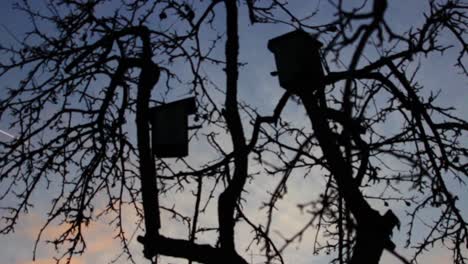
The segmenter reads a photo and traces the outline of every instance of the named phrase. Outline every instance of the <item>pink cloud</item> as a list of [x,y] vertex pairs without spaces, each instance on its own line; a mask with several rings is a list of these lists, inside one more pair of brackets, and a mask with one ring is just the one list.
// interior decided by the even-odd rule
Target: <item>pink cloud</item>
[[[17,264],[55,264],[56,262],[55,260],[51,259],[38,259],[34,261],[31,260],[27,261],[21,261],[15,263]],[[72,258],[71,264],[85,264],[85,262],[79,258],[74,258],[73,260]]]

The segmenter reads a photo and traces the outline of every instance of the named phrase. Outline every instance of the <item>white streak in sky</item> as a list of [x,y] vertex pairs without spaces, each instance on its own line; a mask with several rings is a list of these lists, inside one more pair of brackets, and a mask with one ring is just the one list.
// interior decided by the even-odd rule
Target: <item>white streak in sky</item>
[[16,137],[11,134],[7,132],[0,129],[0,133],[5,135],[13,139],[16,139],[14,138]]

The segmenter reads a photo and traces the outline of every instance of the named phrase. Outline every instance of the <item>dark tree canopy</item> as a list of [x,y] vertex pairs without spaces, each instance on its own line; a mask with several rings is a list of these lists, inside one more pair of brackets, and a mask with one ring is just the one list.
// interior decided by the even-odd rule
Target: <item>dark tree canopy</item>
[[[397,2],[382,0],[343,1],[339,0],[317,1],[310,10],[301,8],[302,4],[276,0],[209,0],[201,1],[167,0],[43,0],[39,8],[36,1],[22,0],[13,6],[31,22],[28,32],[15,38],[14,44],[1,43],[0,77],[3,81],[0,102],[0,121],[4,129],[7,123],[14,138],[0,142],[0,233],[10,235],[22,217],[31,210],[37,193],[45,192],[50,202],[43,228],[38,231],[37,245],[46,229],[60,224],[64,230],[50,242],[58,249],[57,262],[66,263],[86,250],[84,231],[89,224],[106,216],[120,241],[125,261],[137,262],[142,251],[147,259],[164,263],[166,257],[175,257],[191,263],[250,263],[249,253],[254,252],[259,263],[286,263],[285,253],[304,239],[313,241],[308,250],[310,256],[331,254],[331,263],[379,263],[385,250],[402,263],[414,262],[434,245],[451,251],[453,263],[468,263],[468,232],[466,200],[452,186],[465,186],[468,174],[468,124],[452,105],[440,103],[440,87],[427,86],[420,68],[434,60],[450,60],[451,68],[439,70],[454,72],[466,83],[467,23],[467,4],[460,0],[422,0],[419,24],[395,27],[396,17],[388,16],[389,7]],[[257,27],[286,29],[269,37],[273,38],[290,31],[312,41],[306,45],[303,65],[300,56],[290,57],[290,64],[265,77],[273,80],[272,95],[264,100],[252,100],[256,86],[243,79],[249,64],[259,65],[258,58],[243,57],[243,43]],[[197,112],[189,122],[190,154],[184,158],[154,158],[151,142],[151,108],[191,96],[195,96]],[[297,226],[288,226],[280,221],[290,210],[300,210],[305,221]],[[297,67],[303,76],[280,84],[275,76]],[[283,49],[270,45],[270,63],[279,52],[302,52],[288,42]],[[291,196],[301,199],[295,208],[282,211],[281,202]],[[466,96],[465,87],[452,88]],[[130,243],[139,241],[138,252]],[[135,223],[127,223],[129,211]],[[403,256],[401,248],[413,249]],[[269,38],[262,41],[266,51]]]

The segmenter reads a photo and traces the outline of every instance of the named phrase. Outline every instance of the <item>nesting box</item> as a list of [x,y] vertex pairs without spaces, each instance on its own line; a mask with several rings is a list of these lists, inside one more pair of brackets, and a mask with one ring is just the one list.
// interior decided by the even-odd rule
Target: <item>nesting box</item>
[[274,54],[280,85],[282,87],[286,89],[293,89],[306,84],[308,85],[312,82],[322,81],[324,76],[320,56],[319,49],[323,44],[304,31],[300,30],[296,30],[272,39],[268,43],[268,49]]
[[196,106],[195,97],[185,99],[154,107],[150,109],[151,117],[150,117],[152,129],[152,151],[155,156],[161,158],[178,158],[188,156],[188,116],[196,112]]

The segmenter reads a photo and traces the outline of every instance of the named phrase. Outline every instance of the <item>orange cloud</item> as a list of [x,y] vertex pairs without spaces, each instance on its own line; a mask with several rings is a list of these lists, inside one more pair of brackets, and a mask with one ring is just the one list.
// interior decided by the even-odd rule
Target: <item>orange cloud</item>
[[[74,264],[81,264],[88,263],[85,259],[102,255],[120,250],[120,245],[118,240],[113,238],[115,234],[113,227],[100,221],[92,222],[86,227],[83,226],[83,231],[87,247],[87,249],[84,255],[74,257],[71,263]],[[34,241],[36,238],[45,221],[39,214],[31,213],[23,216],[21,226],[18,227],[18,235],[30,241]],[[55,260],[51,257],[57,255],[53,251],[53,247],[40,242],[39,249],[39,255],[43,257],[50,257],[50,258],[42,258],[35,261],[29,260],[22,260],[15,263],[17,264],[55,264]],[[60,236],[70,225],[65,224],[60,225],[51,225],[42,232],[41,241],[51,240]]]
[[92,238],[92,239],[93,240],[88,243],[88,252],[92,254],[99,253],[108,252],[119,247],[118,241],[115,239],[111,237],[111,234],[107,234],[105,235],[99,235]]

